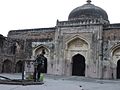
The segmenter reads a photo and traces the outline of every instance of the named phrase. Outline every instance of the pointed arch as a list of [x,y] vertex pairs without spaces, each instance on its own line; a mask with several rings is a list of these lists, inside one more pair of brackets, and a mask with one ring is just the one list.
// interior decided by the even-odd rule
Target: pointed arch
[[85,76],[85,57],[82,55],[78,53],[79,54],[74,55],[72,58],[72,75],[79,76]]
[[15,68],[15,72],[18,73],[22,73],[22,69],[23,63],[21,60],[17,62]]
[[11,61],[7,59],[7,60],[4,61],[2,65],[2,73],[11,73],[12,71],[12,62]]
[[86,43],[88,46],[89,49],[90,47],[88,40],[87,40],[84,38],[78,35],[76,35],[73,37],[68,39],[65,44],[66,44],[66,45],[65,49],[69,49],[68,48],[69,43],[73,41],[78,39],[79,40],[82,42]]
[[[65,55],[65,74],[68,75],[75,75],[73,74],[80,76],[85,76],[85,74],[87,71],[86,65],[85,64],[89,64],[88,63],[90,56],[90,42],[84,37],[78,36],[80,35],[76,35],[66,40],[64,41],[66,41],[65,44],[64,57]],[[80,58],[83,56],[85,59],[84,64],[85,68],[84,66],[85,71],[84,69],[82,73],[79,73],[81,72],[76,73],[77,71],[74,73],[75,72],[73,71],[78,69],[74,69],[74,65],[73,61],[76,62],[78,61],[74,61],[73,58],[75,56],[77,57],[76,54],[77,55],[78,53],[78,57],[80,56],[82,56]],[[77,58],[75,58],[77,59],[79,59]]]
[[113,63],[117,66],[117,62],[120,58],[120,46],[118,45],[119,46],[115,46],[110,49],[110,55],[112,59],[111,59]]
[[113,78],[117,79],[115,78],[120,79],[120,72],[119,74],[120,68],[120,44],[118,44],[120,43],[116,44],[112,47],[111,47],[110,51],[111,65],[112,68]]
[[46,59],[44,63],[45,67],[44,73],[47,73],[48,69],[48,60],[50,60],[50,49],[46,46],[42,44],[40,45],[35,48],[34,47],[33,54],[35,57],[39,54],[41,54],[42,50],[46,51],[45,52],[45,55],[44,55]]
[[42,49],[44,49],[46,53],[45,56],[48,56],[50,51],[50,49],[45,45],[42,44],[38,46],[33,49],[33,56],[35,56],[41,53],[42,51]]
[[120,48],[120,44],[116,44],[110,48],[110,55],[113,56],[115,51],[119,49]]

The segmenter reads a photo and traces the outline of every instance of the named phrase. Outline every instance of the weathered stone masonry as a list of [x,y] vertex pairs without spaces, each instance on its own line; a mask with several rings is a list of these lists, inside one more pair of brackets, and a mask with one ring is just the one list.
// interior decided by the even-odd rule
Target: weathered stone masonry
[[88,0],[87,3],[71,11],[71,13],[70,13],[67,21],[59,21],[58,19],[55,27],[47,28],[26,29],[22,30],[13,30],[9,31],[7,38],[1,35],[0,38],[0,72],[3,73],[9,73],[22,72],[22,62],[26,60],[25,66],[25,70],[29,73],[34,71],[34,67],[33,62],[34,61],[36,56],[41,53],[42,49],[45,49],[46,54],[44,55],[47,59],[47,74],[61,75],[65,75],[69,76],[74,75],[79,76],[83,76],[92,78],[111,79],[119,79],[120,77],[120,25],[119,23],[111,24],[110,23],[106,11],[92,4],[91,4],[90,0]]

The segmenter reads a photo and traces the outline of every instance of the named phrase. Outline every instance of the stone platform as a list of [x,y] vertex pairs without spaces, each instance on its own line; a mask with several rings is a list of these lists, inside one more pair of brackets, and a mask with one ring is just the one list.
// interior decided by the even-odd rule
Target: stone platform
[[41,82],[36,81],[36,82],[32,80],[27,80],[15,79],[11,79],[7,77],[1,76],[0,75],[1,80],[0,78],[0,84],[4,84],[15,85],[41,85],[45,83]]

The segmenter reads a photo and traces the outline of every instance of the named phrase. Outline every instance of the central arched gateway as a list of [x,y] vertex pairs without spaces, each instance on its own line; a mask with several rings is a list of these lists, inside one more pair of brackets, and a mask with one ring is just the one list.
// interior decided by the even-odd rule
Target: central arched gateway
[[81,54],[77,54],[73,56],[72,59],[73,64],[72,65],[72,75],[79,76],[85,76],[85,60],[84,56],[81,55]]
[[120,60],[118,60],[117,65],[117,79],[120,79]]
[[87,76],[87,73],[86,73],[88,69],[86,67],[85,69],[85,64],[89,63],[88,62],[88,58],[90,58],[89,55],[90,57],[89,52],[89,48],[90,46],[86,39],[83,38],[77,35],[75,36],[74,36],[66,42],[65,57],[65,73],[66,75],[81,76]]

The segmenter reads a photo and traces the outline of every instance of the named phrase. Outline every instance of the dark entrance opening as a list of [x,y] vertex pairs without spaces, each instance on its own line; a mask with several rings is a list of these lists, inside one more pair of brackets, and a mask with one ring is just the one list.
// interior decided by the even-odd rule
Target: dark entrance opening
[[47,73],[47,58],[45,56],[44,65],[44,69],[45,67],[44,72],[45,73]]
[[6,60],[3,62],[2,69],[2,73],[11,73],[12,71],[12,62],[10,60]]
[[117,79],[120,79],[120,60],[118,60],[117,65]]
[[23,64],[22,61],[18,61],[16,64],[15,72],[18,73],[22,73],[22,68]]
[[72,75],[77,76],[85,76],[85,60],[84,56],[80,55],[81,54],[76,54],[76,55],[72,57],[73,64],[72,67]]

